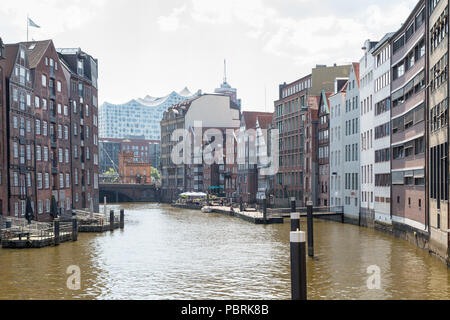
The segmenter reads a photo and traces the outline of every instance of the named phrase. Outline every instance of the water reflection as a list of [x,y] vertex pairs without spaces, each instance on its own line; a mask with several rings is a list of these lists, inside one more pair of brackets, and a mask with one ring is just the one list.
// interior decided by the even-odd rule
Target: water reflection
[[[126,210],[126,230],[98,235],[80,234],[78,242],[37,250],[0,250],[0,298],[7,299],[290,299],[289,223],[282,225],[258,226],[235,218],[186,210],[181,210],[155,204],[131,204],[120,206],[108,206],[108,210],[122,208]],[[383,234],[349,225],[315,220],[315,259],[308,259],[308,299],[449,299],[450,272],[446,266],[424,252],[407,243]],[[66,270],[69,265],[80,265],[82,289],[78,291],[72,291],[66,288],[67,277]],[[366,268],[375,264],[381,269],[381,290],[368,290],[366,284],[368,276]],[[303,230],[306,224],[303,220],[301,225]]]

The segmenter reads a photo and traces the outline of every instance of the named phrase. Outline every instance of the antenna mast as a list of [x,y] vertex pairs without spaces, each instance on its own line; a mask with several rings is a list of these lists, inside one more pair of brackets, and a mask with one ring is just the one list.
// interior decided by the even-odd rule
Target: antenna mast
[[226,59],[224,59],[224,83],[228,82],[227,81],[226,76]]

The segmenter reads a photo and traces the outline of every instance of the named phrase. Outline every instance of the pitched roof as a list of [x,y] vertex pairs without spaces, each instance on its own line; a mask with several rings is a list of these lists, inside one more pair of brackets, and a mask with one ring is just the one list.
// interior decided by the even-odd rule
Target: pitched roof
[[356,62],[352,63],[354,71],[357,81],[358,88],[360,88],[360,64]]
[[5,77],[10,77],[16,61],[19,44],[6,44],[5,47],[6,68]]
[[270,113],[266,115],[261,115],[257,116],[257,120],[261,129],[267,129],[272,122],[273,120],[273,115],[274,114]]
[[272,113],[262,112],[253,112],[245,111],[241,113],[243,114],[242,115],[245,123],[246,129],[255,129],[256,127],[256,120],[258,116],[265,116],[269,115],[272,116]]
[[52,40],[46,40],[42,41],[22,42],[25,46],[26,46],[27,50],[29,65],[30,69],[34,69],[38,65],[50,44],[52,43]]

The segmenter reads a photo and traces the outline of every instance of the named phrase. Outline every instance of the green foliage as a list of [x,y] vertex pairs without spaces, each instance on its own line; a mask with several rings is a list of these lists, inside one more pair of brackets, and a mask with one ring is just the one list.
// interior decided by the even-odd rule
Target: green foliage
[[151,170],[151,177],[157,181],[161,180],[160,179],[160,174],[158,170],[156,168],[152,167]]
[[114,168],[110,168],[109,170],[104,173],[104,175],[109,176],[111,176],[110,181],[115,182],[116,182],[120,179],[118,179],[119,174],[117,172]]
[[118,175],[117,171],[114,170],[116,169],[111,168],[103,174],[108,175]]

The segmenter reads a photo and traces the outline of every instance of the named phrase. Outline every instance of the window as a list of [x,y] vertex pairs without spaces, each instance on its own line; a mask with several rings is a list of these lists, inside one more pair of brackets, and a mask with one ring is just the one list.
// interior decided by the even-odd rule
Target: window
[[42,189],[43,184],[42,183],[42,173],[37,173],[37,187],[38,189]]
[[36,159],[37,161],[41,161],[42,159],[41,146],[36,146]]
[[49,181],[49,173],[45,173],[44,176],[44,185],[45,189],[49,189],[50,188]]
[[44,75],[42,75],[42,82],[41,82],[43,87],[47,87],[47,77]]
[[397,172],[392,172],[392,185],[403,185],[404,183],[404,172],[402,171],[395,171]]
[[394,55],[400,48],[402,48],[405,43],[405,35],[400,36],[398,39],[394,41],[393,46],[393,51]]

